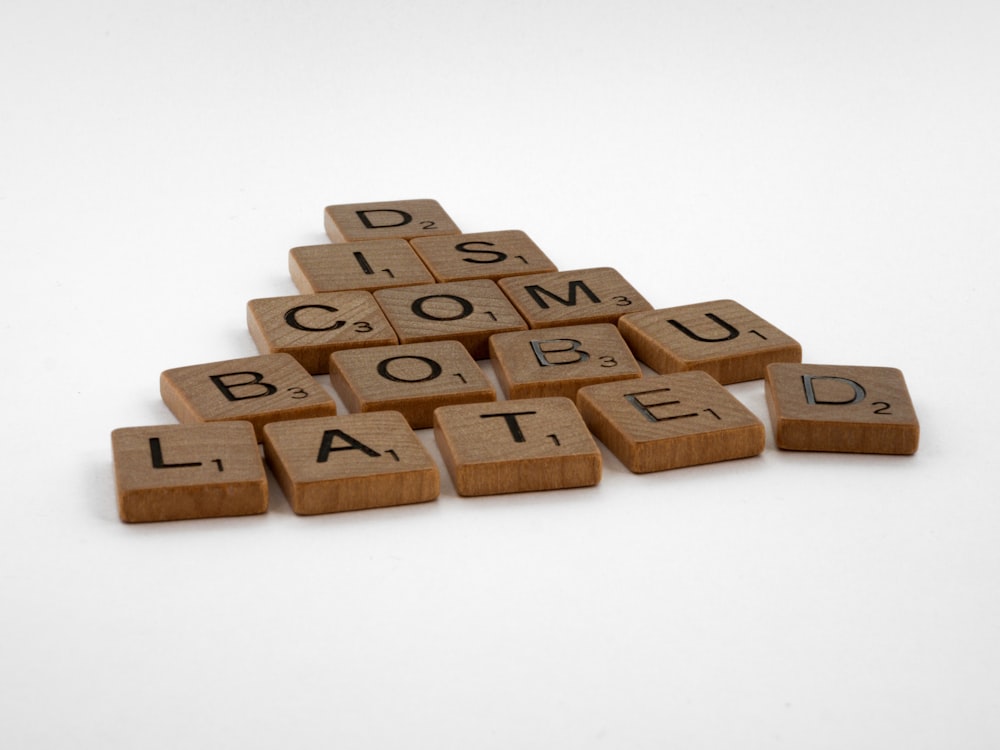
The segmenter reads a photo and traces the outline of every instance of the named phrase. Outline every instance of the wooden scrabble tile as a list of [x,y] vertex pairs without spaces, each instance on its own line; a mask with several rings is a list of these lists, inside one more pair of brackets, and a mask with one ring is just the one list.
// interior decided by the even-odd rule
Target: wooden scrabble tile
[[646,473],[759,455],[765,448],[765,429],[760,420],[706,372],[694,371],[583,387],[577,394],[577,404],[589,429],[634,473]]
[[378,289],[434,282],[434,278],[409,244],[404,239],[386,239],[346,244],[330,244],[296,247],[289,250],[289,271],[294,284],[304,294],[351,290],[373,291]]
[[896,368],[800,364],[771,364],[766,370],[765,391],[776,444],[781,449],[789,450],[892,454],[914,454],[919,443],[919,424],[902,373]]
[[607,323],[569,326],[496,334],[490,338],[490,357],[498,380],[508,398],[517,399],[550,396],[563,396],[574,399],[578,389],[585,385],[641,377],[641,370],[615,325]]
[[413,343],[451,339],[460,341],[476,359],[485,359],[488,355],[488,340],[491,335],[502,332],[527,329],[527,325],[493,281],[487,280],[466,281],[378,290],[374,295],[397,334],[401,343]]
[[171,425],[121,428],[113,431],[111,437],[116,480],[118,509],[121,520],[129,523],[245,515],[264,513],[268,507],[268,484],[253,427],[247,421],[215,424]]
[[602,323],[616,323],[621,316],[627,313],[653,309],[650,304],[613,268],[591,268],[500,279],[498,284],[531,328],[539,328],[575,324]]
[[380,412],[271,423],[264,428],[264,447],[267,460],[294,512],[307,515],[418,503],[435,499],[439,495],[440,477],[437,465],[398,412]]
[[460,230],[436,200],[419,199],[411,200],[334,205],[325,207],[324,218],[326,231],[332,242],[353,242],[374,239],[397,238],[408,239],[423,236],[459,234]]
[[290,354],[279,353],[182,367],[163,371],[160,380],[160,391],[164,402],[181,422],[207,422],[245,420],[253,424],[259,440],[265,423],[275,421],[336,414],[335,401]]
[[250,333],[261,353],[287,353],[294,357],[310,374],[324,374],[328,372],[330,354],[340,349],[395,344],[398,339],[372,295],[362,291],[345,292],[253,299],[247,304],[247,320]]
[[451,475],[458,495],[471,496],[591,486],[600,482],[602,464],[600,451],[571,400],[561,397],[439,407],[434,414],[435,438],[443,459]]
[[619,327],[625,339],[640,360],[658,373],[669,373],[696,370],[706,371],[723,384],[764,378],[764,368],[771,362],[801,362],[801,347],[799,343],[757,315],[733,300],[719,300],[682,306],[627,314],[619,322]]
[[416,429],[432,427],[434,408],[444,405],[496,401],[495,390],[466,348],[458,341],[442,341],[339,351],[330,358],[330,378],[350,412],[364,412],[392,410],[402,413],[411,427]]
[[443,282],[477,279],[488,279],[497,280],[509,276],[557,271],[557,267],[522,230],[505,230],[470,234],[416,238],[409,241],[411,245],[437,280]]

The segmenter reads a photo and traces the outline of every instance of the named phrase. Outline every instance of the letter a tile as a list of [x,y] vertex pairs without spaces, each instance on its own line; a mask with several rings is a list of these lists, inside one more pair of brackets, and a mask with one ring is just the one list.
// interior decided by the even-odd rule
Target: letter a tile
[[727,384],[763,378],[765,366],[773,362],[801,362],[801,347],[798,342],[732,299],[709,302],[624,315],[619,322],[621,333],[638,358],[652,369],[661,374],[697,370],[706,371],[723,384]]
[[440,407],[434,413],[435,439],[459,495],[472,496],[590,486],[597,484],[601,476],[601,453],[572,401],[563,397],[547,398]]
[[437,201],[428,199],[333,205],[325,207],[325,229],[332,242],[338,243],[391,238],[411,239],[415,237],[460,234],[459,229]]
[[265,456],[295,513],[307,515],[418,503],[434,500],[439,495],[440,481],[439,470],[430,455],[398,412],[384,411],[372,413],[270,423],[264,429]]
[[919,425],[903,374],[896,368],[799,364],[772,364],[766,370],[765,391],[777,447],[787,450],[844,452],[906,455],[916,453],[919,440]]
[[160,391],[164,402],[181,422],[208,422],[246,420],[254,425],[258,439],[262,437],[262,427],[268,422],[336,414],[336,405],[333,399],[290,354],[281,353],[175,368],[162,372],[160,380]]
[[577,403],[587,425],[627,468],[636,473],[652,472],[759,455],[765,448],[765,429],[760,420],[706,372],[695,371],[582,387],[577,396]]
[[253,427],[247,421],[215,424],[173,425],[120,428],[111,434],[115,471],[119,514],[122,521],[131,523],[245,515],[264,513],[268,507],[268,484]]

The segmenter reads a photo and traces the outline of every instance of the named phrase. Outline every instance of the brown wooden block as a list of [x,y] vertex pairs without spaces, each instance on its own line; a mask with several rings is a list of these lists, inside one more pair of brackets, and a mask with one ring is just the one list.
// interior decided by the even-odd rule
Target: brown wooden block
[[335,401],[291,355],[280,353],[175,368],[162,372],[160,379],[160,391],[164,402],[181,422],[208,422],[245,420],[253,423],[257,436],[261,438],[263,425],[269,422],[336,414]]
[[324,374],[328,372],[330,354],[341,349],[395,344],[398,339],[372,295],[366,291],[345,292],[255,299],[247,303],[247,320],[250,333],[261,353],[286,353],[291,355],[311,374]]
[[434,282],[434,278],[409,244],[404,239],[386,239],[346,244],[330,244],[296,247],[289,250],[289,271],[294,284],[304,294],[352,290],[374,291],[378,289]]
[[464,496],[471,496],[591,486],[600,482],[602,464],[600,451],[571,400],[561,397],[441,407],[434,412],[435,439],[458,493]]
[[330,378],[350,412],[366,412],[392,410],[401,412],[413,429],[432,427],[434,408],[444,405],[496,401],[494,388],[464,346],[455,340],[339,351],[330,358]]
[[772,362],[801,362],[801,347],[799,343],[757,315],[733,300],[714,301],[630,314],[622,317],[618,324],[624,338],[640,360],[660,374],[696,370],[706,371],[723,384],[734,383],[763,378],[765,367]]
[[379,290],[374,296],[403,344],[453,339],[461,342],[477,360],[488,358],[488,340],[491,335],[502,332],[527,329],[527,325],[493,281],[487,280],[467,281]]
[[650,304],[615,269],[603,267],[506,278],[499,281],[499,285],[531,328],[539,328],[575,324],[604,323],[616,323],[621,316],[627,313],[653,309]]
[[424,199],[350,204],[326,206],[324,214],[325,229],[332,242],[353,242],[374,239],[396,238],[409,239],[422,236],[460,234],[459,229],[436,200]]
[[308,515],[419,503],[435,499],[439,495],[440,475],[435,462],[399,413],[386,411],[368,414],[359,414],[272,423],[264,427],[264,447],[266,457],[295,514]]
[[490,337],[490,356],[499,382],[508,398],[516,399],[552,396],[575,398],[577,390],[584,385],[641,377],[641,369],[615,325],[608,323],[539,329],[499,334]]
[[800,364],[772,364],[766,370],[765,391],[776,444],[780,449],[791,450],[891,454],[914,454],[919,443],[919,423],[902,373],[896,368]]
[[557,271],[557,267],[522,230],[505,230],[470,234],[416,238],[409,241],[411,245],[437,280],[443,282],[482,279],[498,280],[510,276]]
[[128,523],[246,515],[264,513],[268,507],[268,484],[253,427],[247,421],[220,424],[172,425],[120,428],[111,433],[120,520]]
[[759,455],[765,448],[765,429],[760,420],[706,372],[694,371],[584,387],[577,393],[577,404],[588,427],[631,471],[639,474]]

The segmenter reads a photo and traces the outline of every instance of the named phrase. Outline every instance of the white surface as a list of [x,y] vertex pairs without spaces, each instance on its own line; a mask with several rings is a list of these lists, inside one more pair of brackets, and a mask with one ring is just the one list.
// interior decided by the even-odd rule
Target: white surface
[[[1000,743],[1000,511],[996,461],[1000,122],[1000,14],[995,3],[400,2],[82,3],[6,0],[0,13],[0,237],[6,264],[2,284],[4,511],[0,531],[0,741],[5,747],[868,748],[994,748]],[[563,269],[612,264],[658,307],[732,296],[801,340],[807,362],[896,366],[904,371],[922,424],[922,445],[914,458],[779,453],[771,443],[762,458],[636,477],[608,455],[598,489],[476,499],[457,498],[448,479],[433,505],[307,518],[293,516],[276,485],[266,517],[128,526],[116,519],[109,433],[116,427],[174,421],[157,396],[160,370],[256,353],[243,322],[247,299],[294,293],[285,262],[289,247],[323,242],[321,208],[329,203],[436,197],[464,230],[525,229]],[[731,389],[767,423],[761,382]]]

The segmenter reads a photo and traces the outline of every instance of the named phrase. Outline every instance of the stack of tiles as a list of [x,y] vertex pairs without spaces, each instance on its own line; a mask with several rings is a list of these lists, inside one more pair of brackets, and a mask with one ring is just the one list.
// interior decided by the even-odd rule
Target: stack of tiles
[[[247,305],[247,325],[259,355],[168,369],[160,377],[161,397],[182,424],[123,428],[112,433],[120,518],[132,522],[262,513],[268,506],[265,460],[295,513],[306,515],[425,502],[440,495],[440,470],[414,431],[430,427],[457,494],[471,496],[593,486],[601,480],[602,454],[595,437],[631,471],[645,473],[756,456],[765,449],[765,425],[724,387],[728,384],[763,379],[777,447],[792,450],[906,454],[916,452],[919,427],[901,372],[890,368],[803,365],[800,344],[768,321],[734,301],[720,300],[656,309],[612,267],[560,270],[523,231],[507,230],[464,234],[435,200],[408,200],[327,206],[324,225],[332,244],[292,248],[288,256],[289,272],[301,295],[252,299]],[[316,379],[326,375],[350,413],[338,416],[335,401]],[[489,358],[504,397],[500,398],[477,361]]]

